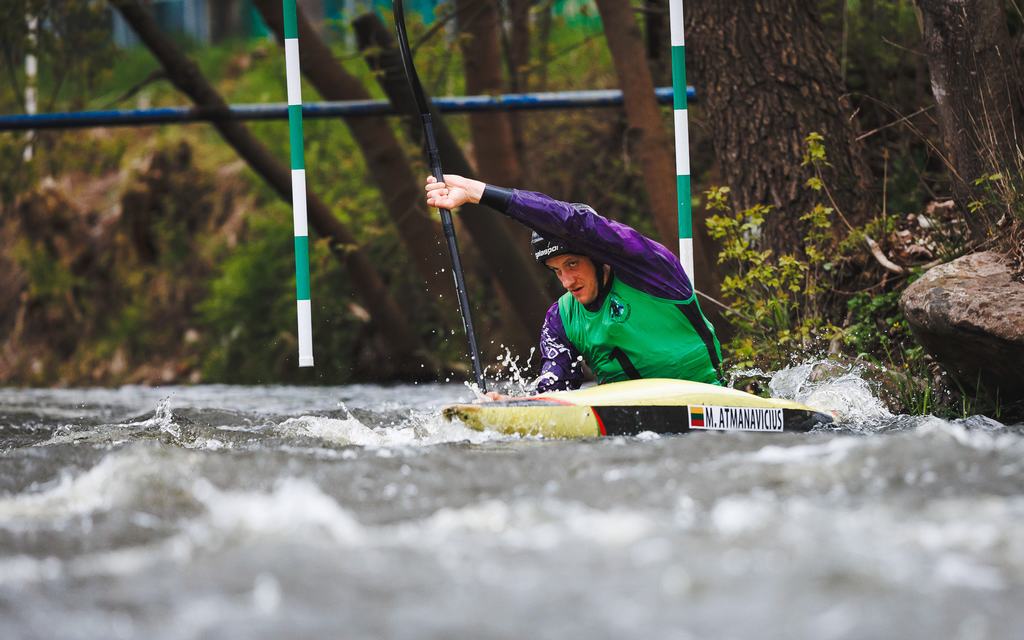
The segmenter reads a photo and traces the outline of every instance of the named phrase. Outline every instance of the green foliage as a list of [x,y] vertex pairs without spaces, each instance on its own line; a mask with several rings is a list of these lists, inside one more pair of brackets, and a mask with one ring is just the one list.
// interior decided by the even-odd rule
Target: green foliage
[[26,163],[23,158],[26,140],[24,136],[18,133],[6,132],[0,132],[0,211],[12,205],[17,194],[24,190],[25,185],[35,184],[38,175],[37,170],[38,163]]
[[857,354],[883,354],[889,356],[896,350],[906,348],[912,341],[908,326],[898,307],[900,291],[895,290],[877,294],[870,292],[858,292],[847,301],[849,312],[850,324],[843,334],[844,343]]
[[[827,165],[827,154],[824,142],[824,137],[820,134],[816,132],[812,132],[805,137],[806,146],[803,155],[801,166],[816,166]],[[816,191],[820,191],[823,185],[819,179],[812,188]]]
[[[935,377],[925,353],[915,342],[898,304],[905,282],[883,279],[879,283],[841,298],[836,293],[851,281],[849,265],[871,261],[866,254],[865,236],[886,237],[896,229],[897,216],[878,216],[862,228],[854,228],[837,235],[834,208],[819,203],[796,218],[804,224],[803,252],[777,255],[760,247],[760,230],[768,217],[785,214],[762,204],[737,212],[730,204],[728,187],[714,187],[705,193],[707,209],[715,214],[707,219],[709,235],[719,243],[718,263],[728,270],[721,289],[731,308],[725,313],[735,333],[725,347],[727,363],[739,371],[753,367],[774,371],[798,361],[825,356],[851,358],[868,364],[884,395],[893,405],[912,412],[951,412],[951,398],[945,389],[945,382]],[[823,137],[813,132],[805,138],[804,164],[817,170],[805,187],[824,196],[828,193],[817,169],[829,162]]]
[[[727,186],[706,191],[707,209],[715,213],[706,220],[710,236],[721,244],[718,260],[730,273],[723,279],[722,292],[732,304],[726,314],[736,327],[736,337],[728,345],[733,364],[739,368],[772,363],[781,367],[793,358],[820,352],[823,344],[835,337],[839,331],[827,315],[823,297],[831,282],[829,274],[833,269],[833,208],[818,204],[798,218],[806,227],[802,255],[791,253],[776,255],[770,250],[760,248],[760,231],[766,217],[778,214],[772,207],[758,204],[744,211],[733,211],[729,203]],[[804,164],[818,165],[828,162],[822,136],[813,132],[806,139]],[[820,179],[814,178],[807,186],[817,191],[822,188]]]
[[317,365],[315,371],[298,369],[296,365],[297,349],[294,259],[290,213],[285,206],[275,204],[253,218],[249,228],[249,239],[226,256],[210,285],[208,294],[199,306],[199,319],[207,339],[204,350],[203,379],[234,383],[301,382],[323,382],[338,383],[350,381],[358,366],[358,351],[368,332],[361,309],[351,294],[345,269],[331,253],[326,240],[314,242],[310,252],[314,350]]
[[[198,307],[201,321],[211,338],[203,368],[204,378],[229,382],[259,382],[263,376],[271,373],[266,364],[284,359],[289,351],[281,336],[294,322],[294,292],[285,285],[293,278],[293,264],[289,259],[291,230],[284,215],[262,216],[251,224],[251,236],[226,257],[217,275],[210,283],[209,294]],[[279,214],[287,213],[278,206]]]
[[[106,3],[92,0],[5,0],[0,11],[0,47],[4,65],[9,67],[6,77],[10,84],[5,91],[0,92],[0,107],[5,111],[22,111],[21,97],[25,82],[23,58],[32,52],[38,59],[38,82],[41,110],[46,111],[61,102],[81,107],[87,97],[105,77],[114,52],[110,29],[109,8]],[[27,19],[34,15],[38,24],[34,43],[30,38]]]
[[828,229],[831,210],[819,206],[801,218],[812,222],[812,232],[806,239],[809,249],[805,259],[789,253],[774,257],[771,251],[759,249],[759,231],[766,217],[775,214],[770,206],[758,205],[736,213],[730,209],[727,187],[717,187],[706,192],[708,210],[718,212],[707,219],[709,234],[722,245],[717,261],[730,271],[723,281],[722,291],[731,304],[726,314],[736,329],[736,336],[727,346],[732,366],[749,367],[769,363],[785,365],[793,358],[819,351],[821,340],[833,337],[836,328],[821,315],[818,298],[823,291],[822,274],[826,272],[826,252],[819,247],[822,227]]
[[1024,221],[1024,169],[1024,159],[1021,159],[1022,168],[1010,168],[978,177],[973,182],[975,188],[975,198],[968,203],[968,209],[972,215],[980,215],[985,209],[992,209],[1003,212],[1020,221]]
[[12,253],[17,263],[24,269],[28,282],[28,296],[41,304],[63,304],[76,286],[80,286],[84,283],[83,279],[72,272],[67,265],[55,259],[46,250],[41,250],[26,239],[21,239],[15,245]]

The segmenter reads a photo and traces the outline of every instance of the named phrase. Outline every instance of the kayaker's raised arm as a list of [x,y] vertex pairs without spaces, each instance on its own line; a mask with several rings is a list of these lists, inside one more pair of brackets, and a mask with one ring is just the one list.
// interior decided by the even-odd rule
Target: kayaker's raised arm
[[631,227],[599,215],[589,205],[559,201],[542,193],[497,188],[487,184],[481,201],[545,236],[560,239],[583,254],[592,256],[613,268],[618,276],[631,285],[654,295],[675,300],[688,300],[692,294],[692,287],[678,259],[665,246],[645,236]]
[[599,215],[588,205],[561,201],[541,193],[499,187],[453,174],[445,174],[445,183],[437,183],[432,176],[426,179],[427,204],[432,207],[455,208],[467,203],[482,203],[505,214],[544,236],[562,240],[582,253],[594,257],[611,266],[624,281],[633,286],[657,296],[675,300],[688,300],[692,295],[692,286],[676,256],[663,245],[646,237],[631,227]]

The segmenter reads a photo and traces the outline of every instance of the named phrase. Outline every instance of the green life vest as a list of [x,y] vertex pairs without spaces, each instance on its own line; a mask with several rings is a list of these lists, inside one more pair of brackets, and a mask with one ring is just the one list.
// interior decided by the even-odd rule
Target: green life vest
[[713,328],[701,312],[695,294],[687,300],[669,300],[656,297],[629,286],[613,276],[613,282],[599,310],[589,311],[568,292],[558,300],[559,312],[567,337],[582,355],[600,384],[638,378],[671,378],[715,384],[721,384],[718,373],[721,359],[721,350]]

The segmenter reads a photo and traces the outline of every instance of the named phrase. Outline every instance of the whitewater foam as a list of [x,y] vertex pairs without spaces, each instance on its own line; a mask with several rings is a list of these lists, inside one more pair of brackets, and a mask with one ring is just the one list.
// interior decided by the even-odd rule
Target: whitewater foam
[[327,495],[314,483],[306,479],[286,478],[278,481],[270,492],[236,491],[221,490],[204,480],[197,481],[192,488],[193,495],[206,507],[206,516],[189,528],[192,536],[209,544],[216,540],[235,542],[242,538],[254,536],[292,539],[296,536],[311,536],[321,539],[326,538],[340,544],[356,544],[364,538],[363,527],[331,497]]
[[366,447],[411,447],[464,442],[474,444],[502,440],[515,440],[517,436],[508,436],[488,431],[482,432],[470,429],[460,423],[446,421],[435,412],[409,411],[403,423],[398,426],[388,426],[368,427],[350,414],[347,418],[331,418],[315,416],[304,416],[289,419],[279,425],[278,430],[285,435],[310,437],[341,446],[352,445]]
[[847,367],[843,373],[830,375],[820,379],[814,379],[815,368],[823,364],[836,365],[816,360],[783,369],[772,375],[768,385],[771,397],[790,399],[833,414],[839,422],[846,424],[867,423],[891,419],[895,416],[874,393],[869,383],[861,377],[861,371],[855,366]]
[[23,528],[33,523],[60,522],[70,518],[132,505],[148,490],[164,491],[175,485],[180,485],[188,475],[194,459],[184,456],[175,457],[173,461],[167,457],[157,455],[150,448],[141,447],[112,453],[84,472],[76,473],[66,470],[40,490],[0,497],[0,528]]

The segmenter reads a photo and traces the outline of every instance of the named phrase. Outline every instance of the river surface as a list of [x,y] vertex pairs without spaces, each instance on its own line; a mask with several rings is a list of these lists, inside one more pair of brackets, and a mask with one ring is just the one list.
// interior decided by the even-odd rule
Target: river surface
[[438,418],[441,404],[473,398],[462,384],[312,388],[215,386],[100,389],[0,389],[0,638],[453,638],[830,639],[851,638],[1023,638],[1024,626],[1024,429],[980,417],[957,420],[891,415],[854,374],[812,385],[800,367],[775,375],[773,392],[840,413],[840,425],[808,434],[700,434],[569,441],[512,438],[469,430]]

